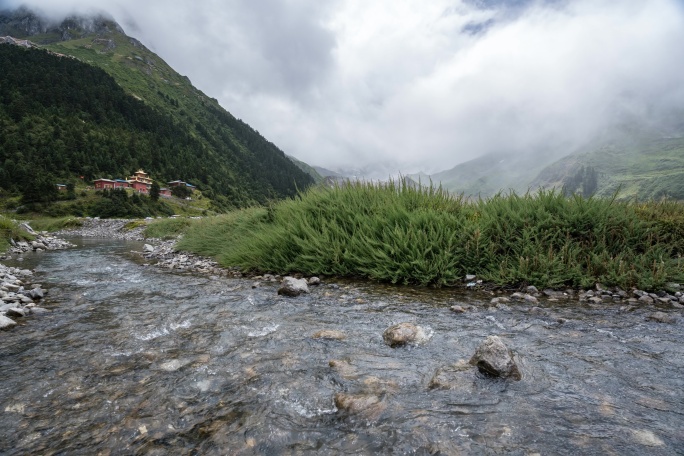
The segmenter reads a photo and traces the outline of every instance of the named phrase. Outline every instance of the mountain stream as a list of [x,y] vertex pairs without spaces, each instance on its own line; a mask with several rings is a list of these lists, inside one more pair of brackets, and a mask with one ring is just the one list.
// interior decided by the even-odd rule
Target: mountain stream
[[[674,325],[646,321],[647,308],[620,312],[620,305],[591,306],[578,303],[541,303],[542,311],[521,305],[490,309],[485,301],[449,290],[414,289],[357,282],[324,283],[297,299],[277,296],[277,284],[263,283],[252,289],[253,280],[177,273],[146,265],[138,242],[76,239],[77,248],[26,255],[22,263],[7,264],[36,269],[34,281],[50,291],[42,305],[52,312],[24,319],[20,327],[0,333],[0,454],[122,455],[127,454],[455,454],[574,455],[578,454],[653,455],[684,454],[684,325],[681,317]],[[493,379],[477,373],[470,380],[447,389],[429,388],[436,370],[470,358],[480,342],[489,335],[499,335],[514,352],[523,377],[520,381]],[[424,328],[425,340],[419,345],[391,348],[383,342],[383,330],[398,322],[412,322]],[[340,392],[373,396],[373,406],[358,412],[337,411],[333,397]],[[344,340],[312,338],[319,330],[338,330],[346,336]],[[449,310],[453,304],[473,307],[460,315]]]

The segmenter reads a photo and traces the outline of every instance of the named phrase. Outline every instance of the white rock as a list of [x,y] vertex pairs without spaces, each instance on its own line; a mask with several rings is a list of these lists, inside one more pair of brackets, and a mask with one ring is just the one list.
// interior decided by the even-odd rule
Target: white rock
[[0,329],[8,329],[16,325],[16,322],[9,318],[3,315],[0,315]]
[[302,293],[309,293],[308,285],[306,279],[297,279],[293,277],[285,277],[282,282],[281,286],[278,290],[278,294],[293,297],[298,296]]

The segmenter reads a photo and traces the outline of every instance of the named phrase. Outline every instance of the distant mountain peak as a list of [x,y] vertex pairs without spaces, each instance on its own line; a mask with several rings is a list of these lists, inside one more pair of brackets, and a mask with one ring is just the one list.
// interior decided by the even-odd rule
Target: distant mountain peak
[[104,12],[94,12],[90,14],[72,14],[56,20],[22,6],[15,10],[8,10],[0,11],[0,36],[12,36],[16,38],[28,38],[41,34],[41,40],[38,44],[46,44],[83,38],[90,35],[99,36],[115,33],[125,34],[123,28],[110,16]]

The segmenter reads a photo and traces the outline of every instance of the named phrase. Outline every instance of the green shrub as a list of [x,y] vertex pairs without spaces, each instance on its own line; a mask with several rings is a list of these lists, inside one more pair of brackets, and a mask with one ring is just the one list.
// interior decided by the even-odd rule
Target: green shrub
[[678,203],[637,204],[597,198],[567,197],[558,192],[546,191],[526,195],[500,194],[488,200],[467,201],[460,197],[453,197],[440,188],[413,188],[401,181],[382,186],[358,183],[327,189],[310,190],[293,199],[280,202],[265,208],[244,210],[192,223],[178,248],[216,257],[221,264],[255,270],[360,277],[395,283],[442,286],[456,285],[467,274],[476,274],[484,280],[503,285],[533,284],[539,287],[587,287],[599,282],[606,285],[655,289],[670,281],[684,280],[680,256],[684,247],[684,211]]

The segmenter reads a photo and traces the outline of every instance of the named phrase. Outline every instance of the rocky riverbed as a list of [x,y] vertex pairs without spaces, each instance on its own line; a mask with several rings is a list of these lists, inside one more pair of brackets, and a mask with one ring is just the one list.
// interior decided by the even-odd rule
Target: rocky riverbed
[[[27,316],[45,314],[48,310],[38,305],[47,292],[39,283],[33,283],[33,271],[14,267],[8,267],[0,263],[0,330],[11,328],[17,325],[17,321],[23,321]],[[36,238],[32,241],[18,241],[11,240],[11,248],[0,259],[6,260],[14,257],[20,260],[25,252],[42,252],[46,250],[57,250],[71,247],[70,243],[44,232],[35,232],[27,223],[22,223],[21,227]]]
[[[270,276],[238,278],[153,267],[154,258],[143,258],[144,242],[73,237],[76,247],[56,252],[24,254],[25,260],[7,265],[37,271],[23,279],[25,287],[39,278],[50,290],[44,306],[53,311],[20,328],[0,333],[0,454],[231,454],[638,454],[661,455],[679,454],[684,438],[681,413],[684,360],[681,319],[669,325],[652,318],[656,312],[675,317],[679,310],[660,302],[600,302],[580,301],[577,291],[554,302],[541,291],[535,303],[533,289],[521,289],[522,300],[514,302],[511,291],[451,289],[412,288],[371,283],[367,281],[288,279]],[[181,267],[183,253],[166,252]],[[163,244],[147,240],[155,251]],[[293,291],[277,291],[288,284]]]
[[86,218],[82,220],[82,225],[76,228],[60,231],[55,233],[56,236],[76,236],[113,239],[130,240],[144,240],[143,232],[145,228],[144,223],[134,227],[130,227],[131,219],[110,219]]

